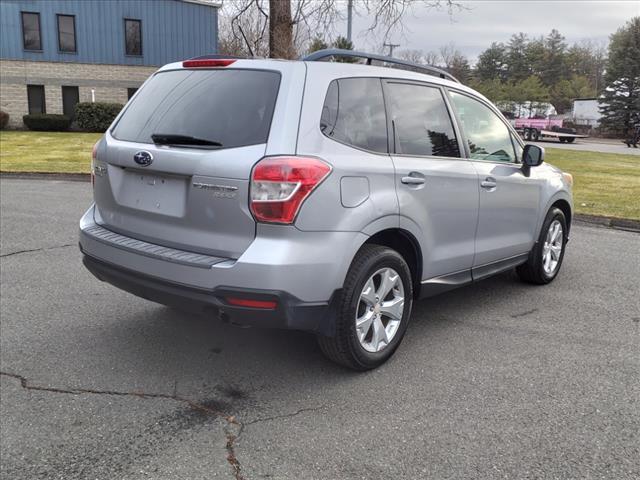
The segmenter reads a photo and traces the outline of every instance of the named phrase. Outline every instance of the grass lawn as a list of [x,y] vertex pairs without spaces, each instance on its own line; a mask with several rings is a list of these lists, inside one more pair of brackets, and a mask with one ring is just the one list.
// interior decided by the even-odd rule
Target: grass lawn
[[102,134],[97,133],[13,131],[0,131],[0,172],[42,172],[65,173],[90,173],[90,168],[92,147]]
[[[550,148],[546,148],[546,161],[574,175],[574,194],[575,210],[579,213],[634,219],[640,220],[640,156],[577,151]],[[90,153],[93,145],[102,134],[65,132],[34,132],[0,131],[0,172],[41,172],[88,173],[90,168]]]
[[546,154],[545,160],[574,176],[574,210],[579,213],[640,220],[640,156],[630,155],[567,150],[563,149],[545,148]]

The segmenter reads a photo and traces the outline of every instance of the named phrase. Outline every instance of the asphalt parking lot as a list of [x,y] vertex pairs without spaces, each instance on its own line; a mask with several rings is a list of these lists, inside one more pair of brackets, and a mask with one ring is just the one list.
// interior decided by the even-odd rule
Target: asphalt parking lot
[[417,304],[406,339],[392,360],[378,370],[358,375],[324,360],[312,337],[301,333],[237,328],[179,312],[130,296],[96,280],[82,268],[77,243],[77,221],[90,202],[90,185],[76,182],[5,179],[1,181],[1,282],[0,419],[1,475],[3,479],[185,479],[238,478],[311,479],[488,478],[619,479],[640,477],[640,234],[575,225],[562,272],[550,287],[528,287],[507,274]]

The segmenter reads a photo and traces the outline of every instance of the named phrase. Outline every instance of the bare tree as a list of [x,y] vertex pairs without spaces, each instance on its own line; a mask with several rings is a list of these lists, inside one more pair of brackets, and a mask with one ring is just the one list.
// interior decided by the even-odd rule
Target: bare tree
[[456,48],[454,43],[451,42],[447,44],[440,47],[439,51],[440,57],[445,68],[450,68],[452,65],[456,57],[459,53]]
[[269,51],[270,57],[290,59],[294,58],[293,35],[293,26],[291,12],[291,5],[290,1],[276,0],[269,0]]
[[248,7],[244,11],[240,10],[221,15],[219,17],[218,49],[221,54],[244,57],[266,57],[269,53],[269,49],[267,33],[268,29],[268,15],[256,8],[250,8]]
[[405,60],[415,63],[424,63],[424,52],[421,50],[415,49],[413,50],[403,50],[398,52],[398,57]]
[[387,41],[391,35],[397,31],[404,32],[404,25],[403,21],[406,15],[415,15],[415,9],[431,10],[432,9],[446,9],[450,15],[463,8],[461,3],[455,0],[362,0],[354,4],[356,12],[360,11],[372,19],[368,32],[373,33],[381,33],[383,42]]
[[[269,44],[269,57],[293,58],[304,50],[313,37],[319,34],[330,37],[335,33],[338,20],[344,20],[343,5],[337,0],[234,0],[224,4],[222,15],[229,18],[228,25],[221,29],[221,38],[225,46],[232,46],[236,51],[239,45],[244,45],[241,49],[253,56],[264,50],[263,45]],[[451,13],[455,9],[461,8],[457,0],[361,0],[353,3],[356,11],[372,19],[368,32],[381,32],[381,41],[386,41],[396,30],[403,30],[403,18],[419,7],[428,9],[445,8]]]
[[425,64],[436,66],[440,65],[440,56],[438,52],[436,51],[430,51],[424,54],[424,60]]

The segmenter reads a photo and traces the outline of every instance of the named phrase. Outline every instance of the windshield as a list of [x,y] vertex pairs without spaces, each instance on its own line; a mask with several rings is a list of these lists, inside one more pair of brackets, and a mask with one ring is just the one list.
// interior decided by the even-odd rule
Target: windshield
[[200,145],[220,145],[223,149],[265,143],[268,136],[280,80],[280,73],[268,71],[229,69],[217,70],[181,70],[160,72],[149,80],[128,106],[111,133],[116,139],[144,143],[155,143],[151,136],[159,134],[165,137],[198,139]]

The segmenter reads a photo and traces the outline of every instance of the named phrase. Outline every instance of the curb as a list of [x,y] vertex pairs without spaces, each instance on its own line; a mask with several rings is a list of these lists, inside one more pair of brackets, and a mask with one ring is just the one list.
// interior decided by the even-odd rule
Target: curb
[[622,230],[640,233],[640,220],[628,219],[619,218],[576,213],[574,216],[574,220],[578,222]]
[[75,181],[80,182],[90,182],[90,173],[65,173],[43,172],[4,172],[4,171],[0,173],[0,178],[26,179],[49,180]]
[[[604,227],[640,233],[640,220],[628,219],[576,213],[573,217],[575,221],[587,224],[603,226]],[[0,178],[51,180],[86,182],[90,181],[90,173],[49,173],[45,172],[41,173],[37,172],[0,172]]]

